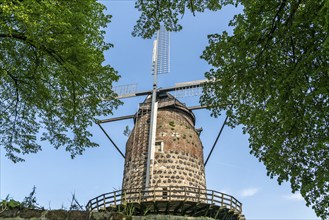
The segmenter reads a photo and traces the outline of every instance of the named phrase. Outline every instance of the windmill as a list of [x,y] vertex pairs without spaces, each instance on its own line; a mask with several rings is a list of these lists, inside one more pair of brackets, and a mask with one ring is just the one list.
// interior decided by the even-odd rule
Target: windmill
[[[98,121],[98,125],[125,160],[125,164],[122,190],[102,195],[91,200],[87,205],[87,210],[95,210],[106,209],[115,210],[123,204],[129,204],[133,206],[135,214],[145,214],[145,210],[152,210],[152,214],[166,213],[199,216],[203,215],[211,217],[225,219],[227,215],[231,219],[244,219],[242,212],[242,204],[232,196],[206,189],[204,168],[211,154],[224,127],[224,123],[208,156],[205,163],[203,159],[203,147],[199,137],[200,131],[195,128],[195,117],[192,110],[205,108],[202,106],[188,107],[177,99],[186,96],[201,95],[202,87],[208,80],[202,80],[180,83],[168,88],[158,88],[158,75],[170,72],[170,60],[169,33],[162,27],[158,32],[153,44],[152,68],[153,76],[153,84],[151,90],[136,92],[136,85],[130,85],[121,87],[117,98],[124,99],[140,96],[146,96],[145,100],[140,105],[136,114],[117,117]],[[127,141],[125,154],[123,154],[100,124],[126,119],[134,119],[135,125]]]

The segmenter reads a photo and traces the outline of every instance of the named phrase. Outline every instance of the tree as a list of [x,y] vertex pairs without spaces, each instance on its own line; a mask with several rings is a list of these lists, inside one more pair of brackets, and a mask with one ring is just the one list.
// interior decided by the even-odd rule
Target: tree
[[141,13],[140,17],[137,21],[132,34],[134,36],[139,36],[145,38],[151,38],[156,31],[160,29],[160,23],[163,23],[165,27],[168,31],[179,31],[183,28],[179,23],[179,16],[184,15],[186,10],[190,10],[195,16],[195,12],[204,12],[206,9],[214,11],[221,9],[222,5],[219,0],[156,0],[146,1],[140,0],[136,0],[135,6]]
[[45,0],[2,0],[0,4],[0,99],[0,144],[6,151],[6,156],[14,162],[23,161],[22,154],[35,153],[42,149],[36,137],[42,132],[41,140],[47,140],[56,148],[63,147],[70,152],[72,157],[83,152],[85,148],[98,146],[89,139],[92,134],[85,129],[94,121],[96,116],[110,114],[119,103],[115,99],[115,95],[112,90],[112,82],[118,80],[118,76],[115,70],[108,65],[102,65],[104,58],[103,52],[112,46],[104,42],[104,29],[110,20],[110,16],[103,14],[104,6],[94,0],[73,1]]
[[317,1],[305,0],[255,0],[251,1],[239,0],[204,1],[200,0],[178,1],[162,0],[164,1],[137,1],[136,6],[141,12],[141,16],[134,29],[134,35],[145,37],[150,37],[159,26],[161,22],[170,30],[179,31],[181,27],[178,22],[180,16],[184,14],[186,7],[191,11],[218,10],[222,5],[233,4],[241,4],[244,8],[243,13],[236,15],[230,24],[234,29],[234,34],[230,35],[226,32],[208,35],[209,44],[201,57],[214,67],[205,75],[210,81],[204,90],[205,94],[201,98],[202,104],[209,106],[214,116],[219,116],[223,110],[229,117],[228,125],[232,127],[242,124],[244,132],[249,134],[251,153],[264,163],[271,178],[276,177],[280,184],[285,181],[290,181],[293,192],[299,191],[306,201],[308,206],[311,204],[317,215],[324,219],[329,218],[329,41],[328,37],[329,21],[329,1],[321,0]]

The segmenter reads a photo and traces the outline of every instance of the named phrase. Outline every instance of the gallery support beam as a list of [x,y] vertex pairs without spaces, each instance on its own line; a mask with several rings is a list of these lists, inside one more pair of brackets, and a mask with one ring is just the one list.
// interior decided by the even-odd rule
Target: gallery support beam
[[124,159],[126,157],[124,155],[118,147],[110,137],[104,129],[100,124],[97,124],[101,129],[110,141],[121,155]]
[[222,132],[228,118],[228,116],[226,116],[226,117],[221,128],[215,141],[209,154],[207,157],[206,161],[205,161],[204,165],[205,167],[215,147]]

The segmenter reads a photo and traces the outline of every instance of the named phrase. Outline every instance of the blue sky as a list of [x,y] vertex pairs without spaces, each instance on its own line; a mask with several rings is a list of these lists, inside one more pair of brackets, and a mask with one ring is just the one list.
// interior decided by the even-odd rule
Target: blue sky
[[[90,128],[93,135],[93,140],[100,144],[99,148],[85,150],[84,155],[71,160],[69,154],[63,149],[55,150],[47,143],[42,143],[43,151],[34,155],[28,155],[24,163],[14,164],[4,157],[4,152],[1,148],[0,194],[2,199],[8,194],[16,200],[21,200],[31,192],[33,186],[36,186],[38,203],[46,208],[57,209],[62,206],[69,207],[73,192],[81,204],[85,204],[95,196],[121,188],[124,161],[102,132],[96,125]],[[243,203],[243,211],[247,219],[317,219],[312,209],[307,207],[299,194],[292,194],[289,184],[285,183],[279,186],[276,180],[266,176],[266,169],[256,158],[249,154],[248,141],[248,136],[242,134],[241,127],[233,129],[226,127],[206,167],[206,174],[207,188],[227,193],[234,196]],[[121,78],[117,85],[122,85],[136,83],[138,90],[144,90],[151,89],[152,78],[151,73],[152,41],[132,37],[131,33],[134,24],[138,17],[138,13],[134,8],[134,1],[100,1],[108,6],[108,13],[113,15],[112,21],[106,30],[106,41],[113,43],[115,47],[106,52],[106,62],[112,65],[120,74]],[[171,33],[171,73],[159,77],[159,87],[173,86],[175,83],[203,79],[205,72],[211,68],[205,61],[199,58],[207,43],[207,34],[219,33],[225,30],[230,31],[227,26],[228,22],[239,9],[228,7],[219,12],[210,12],[198,14],[194,17],[190,14],[185,14],[182,21],[183,29],[180,33]],[[225,117],[210,118],[210,112],[206,110],[194,111],[197,121],[196,127],[203,127],[201,137],[205,150],[205,158],[207,156]],[[103,124],[104,127],[123,152],[126,138],[123,134],[125,126],[133,127],[132,120]],[[115,111],[114,116],[104,116],[99,118],[117,117],[129,114],[134,114],[143,98],[125,99],[125,104]],[[189,106],[196,105],[199,97],[190,97],[180,100]]]

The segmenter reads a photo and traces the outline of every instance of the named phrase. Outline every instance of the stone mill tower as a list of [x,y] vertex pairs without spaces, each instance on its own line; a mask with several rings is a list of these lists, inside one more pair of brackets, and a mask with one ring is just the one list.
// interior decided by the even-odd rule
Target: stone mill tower
[[[146,96],[144,102],[140,104],[137,112],[133,115],[129,115],[97,121],[99,126],[124,159],[124,168],[122,186],[120,190],[103,194],[90,200],[86,206],[87,211],[98,211],[123,212],[129,215],[158,215],[153,219],[163,219],[163,215],[175,215],[201,217],[208,217],[223,220],[246,220],[242,214],[242,204],[232,196],[212,190],[206,189],[205,166],[213,149],[211,150],[205,164],[203,156],[203,146],[200,139],[200,130],[195,127],[195,116],[191,110],[196,109],[201,109],[205,106],[188,107],[177,99],[177,92],[188,91],[194,94],[199,92],[206,80],[199,80],[177,84],[173,87],[163,88],[157,88],[157,75],[169,72],[169,33],[160,28],[154,41],[152,62],[153,72],[153,86],[152,90],[141,92],[133,92],[129,89],[121,95],[118,94],[118,99],[140,96]],[[134,126],[127,141],[124,154],[109,136],[100,124],[134,118]],[[175,91],[175,97],[170,93]]]
[[[203,147],[199,137],[199,131],[195,127],[195,117],[191,110],[168,93],[158,94],[158,104],[154,161],[152,161],[150,171],[150,187],[160,187],[164,188],[172,186],[177,187],[181,186],[198,188],[202,189],[206,189],[203,154]],[[135,116],[134,121],[135,125],[127,141],[123,182],[122,189],[141,188],[145,188],[146,184],[146,173],[149,130],[150,126],[150,109],[151,99],[150,95],[140,106],[138,111]]]

